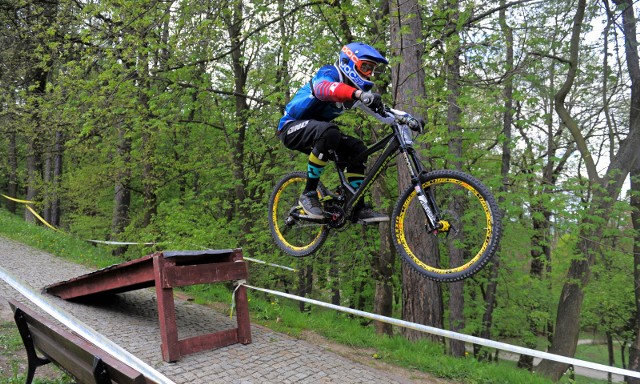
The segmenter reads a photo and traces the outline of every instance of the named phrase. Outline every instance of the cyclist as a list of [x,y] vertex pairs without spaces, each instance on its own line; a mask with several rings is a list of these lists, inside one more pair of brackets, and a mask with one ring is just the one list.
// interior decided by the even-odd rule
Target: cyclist
[[[323,218],[323,211],[316,192],[319,180],[330,157],[328,153],[335,152],[339,160],[347,162],[346,175],[351,186],[355,189],[359,188],[364,178],[366,158],[357,157],[368,148],[360,139],[342,133],[332,121],[346,111],[356,106],[383,121],[383,106],[380,95],[370,92],[374,84],[370,79],[378,64],[388,64],[387,60],[375,48],[363,43],[351,43],[343,46],[335,64],[322,66],[311,80],[299,89],[286,108],[278,127],[278,135],[286,147],[309,155],[307,167],[307,179],[305,189],[299,199],[299,203],[309,217],[319,219]],[[388,216],[377,212],[365,205],[362,198],[355,207],[355,219],[364,223],[371,223],[389,221]]]

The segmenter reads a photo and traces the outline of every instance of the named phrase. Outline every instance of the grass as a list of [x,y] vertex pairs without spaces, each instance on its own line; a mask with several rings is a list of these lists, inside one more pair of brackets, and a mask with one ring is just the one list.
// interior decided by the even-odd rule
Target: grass
[[[410,342],[399,336],[392,337],[376,335],[371,326],[363,326],[364,320],[316,307],[307,312],[300,312],[296,302],[249,291],[251,321],[287,334],[298,337],[303,331],[312,331],[337,343],[372,351],[371,358],[406,368],[422,371],[438,377],[465,384],[486,383],[532,384],[541,383],[550,383],[550,381],[525,371],[515,368],[515,362],[479,363],[473,357],[453,358],[444,353],[442,345],[424,341]],[[34,247],[76,263],[95,268],[101,268],[123,261],[114,257],[105,249],[93,246],[70,235],[27,223],[0,208],[0,235]],[[183,289],[196,303],[230,308],[231,292],[221,284],[190,286]],[[15,351],[22,348],[20,340],[15,340],[18,331],[0,327],[0,344],[3,348]],[[561,383],[605,383],[577,376],[575,381],[563,377]],[[23,382],[14,370],[11,381],[0,380],[0,384]],[[64,383],[64,380],[41,383]]]
[[[21,338],[17,329],[13,322],[0,322],[0,384],[21,384],[26,382],[26,355]],[[33,381],[34,384],[70,384],[76,382],[57,368],[56,368],[49,371],[47,378],[36,377]]]

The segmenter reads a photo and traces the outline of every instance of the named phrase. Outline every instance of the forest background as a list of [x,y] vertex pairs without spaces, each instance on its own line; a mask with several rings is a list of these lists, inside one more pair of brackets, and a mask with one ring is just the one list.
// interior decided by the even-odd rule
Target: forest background
[[[570,356],[574,355],[581,328],[606,334],[612,359],[631,369],[640,370],[640,270],[639,173],[640,169],[640,79],[636,26],[638,7],[630,0],[556,0],[552,1],[294,0],[99,0],[0,0],[0,192],[10,197],[29,200],[48,222],[83,239],[162,243],[157,247],[190,249],[243,247],[245,256],[297,267],[298,273],[257,270],[251,277],[253,284],[281,289],[351,307]],[[276,251],[267,226],[267,200],[277,178],[305,166],[304,156],[286,150],[275,136],[276,125],[293,93],[323,64],[333,63],[342,44],[358,40],[376,46],[391,62],[376,78],[376,91],[383,94],[385,103],[426,119],[427,130],[417,141],[428,168],[458,168],[481,179],[497,197],[503,211],[504,237],[494,262],[470,280],[444,285],[427,281],[401,265],[390,243],[387,224],[378,228],[353,226],[332,236],[316,256],[294,260]],[[356,111],[339,118],[340,127],[370,143],[388,129]],[[376,206],[389,214],[399,190],[393,163],[376,185],[371,196]],[[545,361],[535,370],[557,380],[568,366]],[[121,246],[112,252],[126,260],[151,252],[146,248]],[[36,217],[20,204],[6,198],[3,207],[35,223]],[[427,336],[413,331],[398,331],[376,322],[378,333],[400,332],[410,340]],[[448,341],[446,353],[464,357],[464,344]],[[531,370],[534,362],[522,355],[518,365]],[[478,359],[491,359],[490,351],[475,349]]]

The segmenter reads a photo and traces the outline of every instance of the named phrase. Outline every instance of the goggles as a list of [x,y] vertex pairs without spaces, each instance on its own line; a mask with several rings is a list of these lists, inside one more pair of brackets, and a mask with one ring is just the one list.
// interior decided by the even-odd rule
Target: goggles
[[360,74],[366,77],[371,77],[373,73],[377,66],[377,63],[371,61],[361,60],[360,60],[355,63],[356,70],[357,69]]

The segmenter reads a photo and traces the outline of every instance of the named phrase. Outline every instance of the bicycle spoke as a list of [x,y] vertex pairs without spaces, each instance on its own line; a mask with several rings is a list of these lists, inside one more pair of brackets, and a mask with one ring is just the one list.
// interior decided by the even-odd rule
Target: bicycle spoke
[[500,232],[495,232],[496,226],[497,207],[494,198],[489,201],[483,196],[488,194],[485,187],[469,176],[455,171],[436,171],[448,176],[425,181],[423,187],[429,194],[438,214],[438,229],[431,231],[429,236],[424,235],[429,226],[424,224],[426,222],[425,213],[413,189],[406,191],[394,212],[394,223],[395,229],[392,233],[402,256],[415,268],[428,277],[441,281],[450,281],[468,277],[482,267],[495,251]]
[[270,204],[269,223],[273,237],[279,247],[287,253],[294,256],[305,256],[313,252],[322,245],[327,235],[327,230],[323,224],[304,220],[304,212],[298,204],[298,199],[303,190],[306,183],[306,176],[302,173],[292,173],[280,180],[270,198]]

